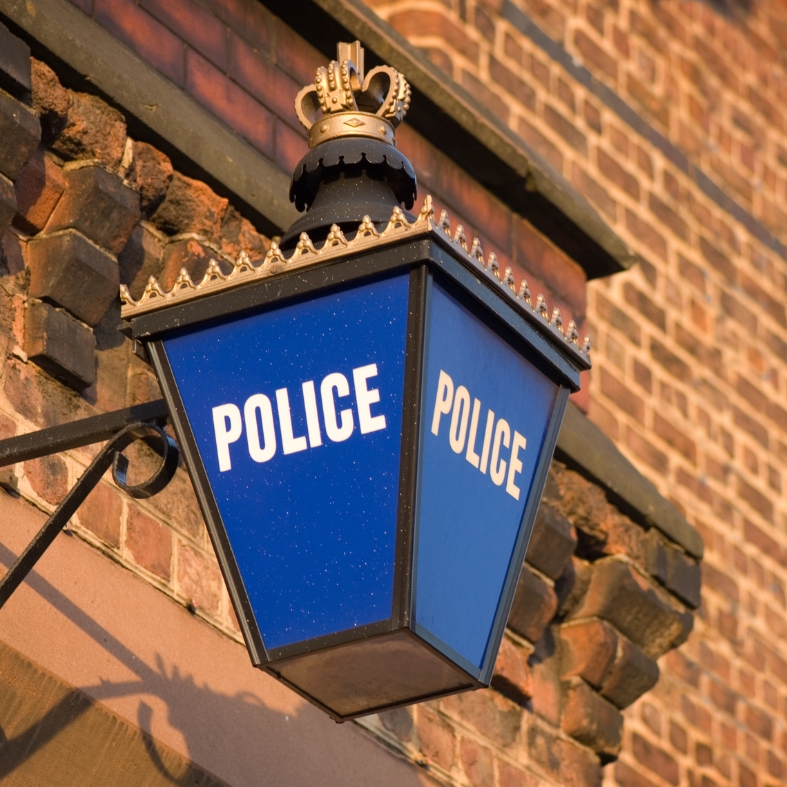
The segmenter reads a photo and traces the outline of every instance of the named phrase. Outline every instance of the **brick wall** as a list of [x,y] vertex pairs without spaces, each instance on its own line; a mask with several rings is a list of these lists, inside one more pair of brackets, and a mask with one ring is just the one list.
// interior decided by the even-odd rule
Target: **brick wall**
[[786,255],[787,158],[783,106],[786,87],[784,54],[787,13],[781,3],[715,5],[688,2],[517,0],[418,2],[372,2],[375,10],[552,162],[580,189],[642,258],[634,271],[590,284],[588,311],[595,347],[589,415],[702,533],[706,545],[703,602],[697,627],[685,646],[661,662],[663,677],[654,691],[628,711],[620,763],[606,771],[606,783],[633,787],[657,785],[776,785],[787,780],[787,630],[785,626],[787,521],[782,471],[787,449],[787,268]]
[[[668,737],[667,716],[687,731],[672,699],[663,700],[664,686],[674,686],[675,662],[660,660],[665,673],[644,715],[638,705],[623,726],[621,712],[657,680],[656,660],[686,638],[698,592],[698,568],[681,547],[633,522],[607,501],[602,490],[556,464],[538,530],[545,555],[531,549],[495,679],[495,689],[366,721],[369,728],[441,780],[460,785],[593,785],[623,745],[620,765],[606,768],[608,778],[658,780],[652,769],[689,778]],[[101,282],[105,303],[102,315],[79,314],[80,303],[56,275],[58,260],[102,271],[101,262],[118,259],[115,274],[137,294],[151,273],[168,285],[183,265],[197,278],[211,256],[229,261],[243,247],[258,259],[269,243],[222,197],[173,169],[170,161],[148,143],[127,138],[124,117],[94,97],[63,89],[47,65],[34,63],[32,94],[44,141],[36,153],[36,130],[18,169],[8,176],[7,217],[15,226],[2,237],[7,276],[2,310],[8,357],[3,404],[5,433],[28,430],[158,396],[151,372],[114,333],[118,306],[108,287],[117,285],[108,264]],[[306,148],[290,109],[292,96],[324,59],[255,2],[176,3],[99,1],[77,4],[286,171]],[[680,396],[682,382],[667,383],[678,362],[696,366],[666,335],[668,305],[658,305],[653,289],[666,286],[658,256],[633,273],[591,290],[596,370],[592,379],[594,417],[639,461],[642,453],[676,459],[664,441],[650,434],[651,398]],[[235,639],[237,628],[186,478],[182,472],[165,493],[146,504],[131,503],[102,485],[79,514],[76,532]],[[587,305],[584,271],[406,125],[399,132],[400,145],[417,168],[422,194],[427,191],[490,250],[563,309],[564,319],[583,321]],[[17,468],[19,491],[35,504],[50,510],[92,455],[88,449]],[[635,211],[637,249],[659,237],[669,256],[676,241],[659,219]],[[657,408],[673,440],[691,441],[691,429],[676,430],[671,404]],[[551,143],[573,170],[572,149],[554,135]],[[471,41],[478,33],[457,16],[454,23]],[[660,468],[652,474],[664,492],[673,493]],[[679,501],[696,525],[704,525],[688,505]],[[62,345],[64,330],[83,338]],[[113,215],[112,230],[95,217]],[[688,243],[684,256],[700,266]],[[640,384],[628,383],[628,363]],[[701,462],[700,442],[694,441],[695,461]],[[615,210],[626,201],[614,191]],[[651,149],[651,165],[662,166]]]

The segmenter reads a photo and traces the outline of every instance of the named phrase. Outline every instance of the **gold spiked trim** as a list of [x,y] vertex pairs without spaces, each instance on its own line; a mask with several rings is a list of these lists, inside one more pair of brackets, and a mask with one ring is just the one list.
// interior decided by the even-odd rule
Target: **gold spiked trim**
[[348,240],[337,225],[333,225],[325,241],[318,249],[306,233],[302,233],[296,247],[289,256],[285,256],[274,241],[261,264],[254,266],[245,250],[239,254],[231,271],[225,275],[216,260],[211,260],[207,270],[201,281],[195,284],[186,270],[182,269],[171,290],[166,293],[152,275],[140,299],[135,302],[125,284],[120,286],[121,316],[129,320],[140,315],[288,272],[420,236],[433,236],[457,249],[477,271],[499,286],[501,291],[528,316],[538,316],[542,326],[561,338],[577,352],[586,357],[591,349],[588,336],[580,349],[575,322],[570,320],[564,332],[560,311],[556,306],[550,314],[543,295],[539,294],[533,304],[527,280],[522,280],[518,289],[510,267],[501,275],[496,255],[491,252],[485,260],[479,239],[475,237],[469,245],[462,225],[458,225],[453,235],[445,210],[437,220],[431,197],[427,196],[417,217],[412,223],[407,220],[401,208],[395,207],[386,227],[380,232],[366,215],[363,219],[354,237]]

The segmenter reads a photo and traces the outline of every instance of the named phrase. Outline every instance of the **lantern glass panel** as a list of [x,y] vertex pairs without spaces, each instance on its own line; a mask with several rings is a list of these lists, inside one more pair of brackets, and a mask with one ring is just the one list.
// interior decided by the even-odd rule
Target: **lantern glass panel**
[[166,336],[163,345],[266,649],[276,648],[392,618],[409,278],[406,274],[211,325]]
[[519,540],[526,505],[558,393],[558,386],[436,282],[432,287],[429,304],[424,384],[421,411],[421,454],[415,542],[415,630],[475,675],[481,669],[509,570]]

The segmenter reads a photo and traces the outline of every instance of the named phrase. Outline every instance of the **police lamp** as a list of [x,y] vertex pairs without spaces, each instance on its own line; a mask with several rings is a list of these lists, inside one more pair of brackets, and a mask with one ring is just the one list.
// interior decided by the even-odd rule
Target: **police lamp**
[[386,65],[364,72],[362,47],[340,43],[337,57],[296,97],[296,113],[308,132],[310,149],[293,174],[290,197],[304,214],[257,263],[242,253],[230,269],[213,260],[200,283],[193,283],[185,269],[168,293],[152,278],[138,302],[124,288],[122,314],[134,339],[143,344],[155,369],[253,663],[340,720],[489,685],[568,397],[590,363],[572,322],[564,330],[557,310],[551,318],[541,297],[532,304],[526,282],[516,292],[510,270],[501,275],[493,254],[486,259],[477,240],[468,243],[460,226],[452,235],[445,213],[437,219],[429,196],[415,212],[416,176],[409,162],[395,147],[394,131],[408,109],[411,88],[401,74]]

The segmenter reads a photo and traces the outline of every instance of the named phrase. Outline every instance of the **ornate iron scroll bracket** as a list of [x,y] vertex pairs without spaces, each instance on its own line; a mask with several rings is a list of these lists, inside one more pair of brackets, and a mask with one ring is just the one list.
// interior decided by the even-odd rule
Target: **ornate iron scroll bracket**
[[[163,399],[60,426],[0,441],[0,466],[11,464],[106,440],[106,444],[14,564],[0,580],[0,609],[4,605],[110,467],[115,484],[133,498],[148,498],[163,490],[173,477],[178,466],[179,452],[176,442],[162,429],[169,415]],[[158,442],[160,450],[160,463],[154,474],[142,483],[131,485],[127,479],[129,461],[123,454],[124,450],[137,440],[151,440]]]

